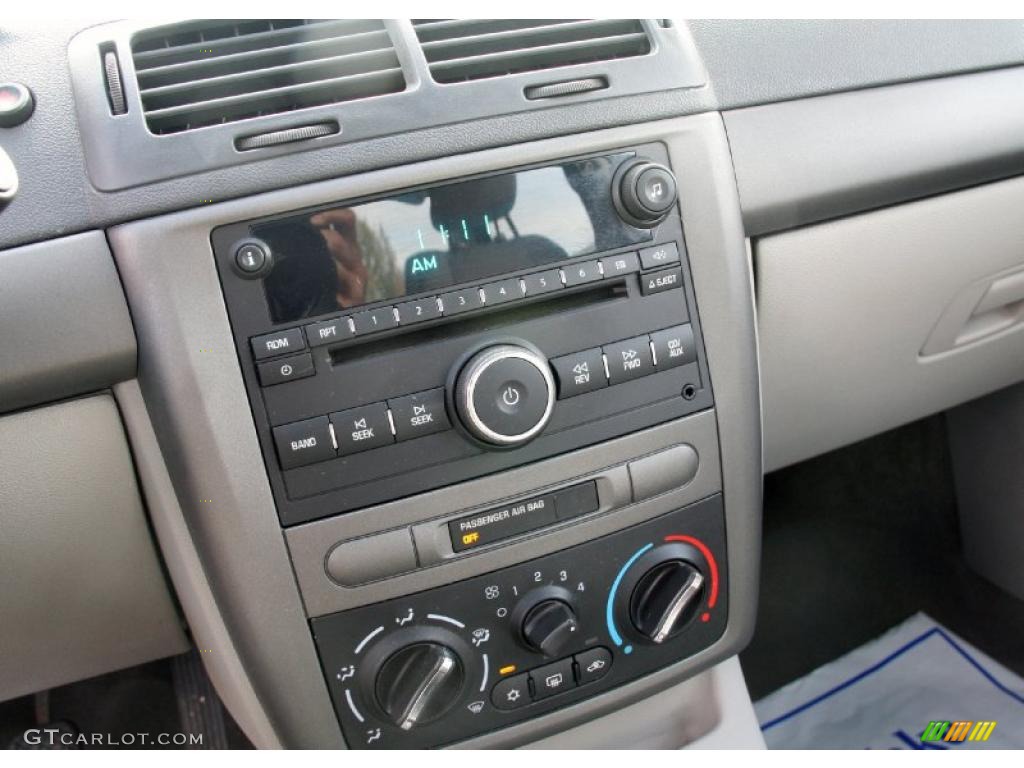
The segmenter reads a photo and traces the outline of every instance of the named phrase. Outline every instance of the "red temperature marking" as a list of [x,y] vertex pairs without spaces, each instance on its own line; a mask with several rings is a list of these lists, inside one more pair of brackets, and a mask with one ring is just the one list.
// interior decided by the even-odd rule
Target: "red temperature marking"
[[665,537],[665,542],[679,542],[691,544],[697,548],[708,562],[711,572],[711,590],[708,605],[709,609],[714,607],[717,600],[719,584],[718,577],[718,568],[714,557],[709,548],[701,541],[692,536],[682,535],[670,535]]

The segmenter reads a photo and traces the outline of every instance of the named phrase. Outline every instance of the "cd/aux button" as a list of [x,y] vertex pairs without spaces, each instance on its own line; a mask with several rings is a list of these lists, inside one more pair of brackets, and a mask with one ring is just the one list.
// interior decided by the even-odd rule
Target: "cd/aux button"
[[385,403],[376,403],[330,414],[330,420],[333,425],[339,455],[347,455],[368,450],[393,443],[394,439],[391,430]]

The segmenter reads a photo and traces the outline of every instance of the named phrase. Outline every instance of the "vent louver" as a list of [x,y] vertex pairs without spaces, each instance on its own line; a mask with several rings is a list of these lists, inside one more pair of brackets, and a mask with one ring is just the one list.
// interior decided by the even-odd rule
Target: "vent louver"
[[155,134],[175,133],[212,125],[289,112],[295,110],[404,91],[405,79],[391,37],[381,20],[271,20],[217,21],[192,21],[142,32],[132,38],[132,55],[147,127]]
[[413,24],[434,80],[440,83],[451,83],[645,55],[651,52],[651,42],[640,20],[414,20]]

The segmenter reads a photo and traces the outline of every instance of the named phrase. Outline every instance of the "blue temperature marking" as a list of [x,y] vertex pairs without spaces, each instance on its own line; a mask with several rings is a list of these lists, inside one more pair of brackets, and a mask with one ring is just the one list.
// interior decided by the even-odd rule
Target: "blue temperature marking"
[[[653,547],[653,543],[648,543],[632,555],[622,567],[614,580],[609,592],[606,605],[606,621],[609,633],[614,643],[618,646],[622,646],[623,640],[614,624],[613,611],[614,598],[618,588],[627,570],[631,567],[633,563],[647,551]],[[632,652],[632,646],[627,646],[623,651],[628,654]]]
[[491,226],[488,214],[484,214],[484,218],[485,230],[486,234],[490,237],[492,237]]
[[469,235],[466,220],[462,218],[461,223],[464,240],[469,241]]

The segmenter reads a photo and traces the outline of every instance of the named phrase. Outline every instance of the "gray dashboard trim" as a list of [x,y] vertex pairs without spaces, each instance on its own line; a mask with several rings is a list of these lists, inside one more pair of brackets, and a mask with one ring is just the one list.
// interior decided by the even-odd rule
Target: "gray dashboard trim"
[[0,361],[0,412],[95,391],[136,375],[136,342],[124,294],[104,235],[100,232],[89,232],[0,252]]
[[724,114],[748,236],[763,234],[1024,173],[1024,98],[1024,66],[1015,68],[807,99],[731,111]]
[[472,155],[461,155],[285,190],[121,226],[109,232],[141,340],[139,382],[186,519],[229,634],[256,693],[282,743],[289,746],[340,746],[341,736],[327,694],[278,522],[234,348],[209,238],[211,228],[233,221],[505,167],[663,139],[681,176],[680,197],[688,226],[687,239],[719,414],[719,437],[728,530],[732,612],[726,634],[712,649],[591,702],[485,737],[489,744],[518,744],[663,688],[742,648],[753,630],[758,578],[761,474],[757,373],[752,292],[738,205],[723,127],[718,115],[705,115],[554,139]]
[[[286,536],[309,616],[315,617],[389,599],[493,571],[599,537],[690,504],[722,490],[715,413],[708,410],[629,435],[501,473],[288,529]],[[465,556],[452,556],[446,525],[437,519],[485,508],[593,478],[598,483],[602,509],[595,515]],[[447,544],[447,559],[386,580],[346,589],[329,580],[324,567],[325,557],[335,543],[377,532],[383,519],[391,525],[412,523],[422,562],[426,548],[419,536],[435,535]],[[630,478],[624,464],[646,454],[680,444],[692,444],[701,456],[696,476],[685,486],[635,504],[631,500]]]
[[714,86],[718,106],[721,110],[812,96],[1024,64],[1024,22],[1011,20],[945,19],[785,19],[763,20],[737,19],[706,19],[687,22]]
[[[164,179],[252,161],[253,157],[235,150],[235,139],[256,132],[269,132],[334,119],[342,128],[333,135],[300,145],[263,148],[255,155],[273,157],[392,134],[400,134],[426,127],[535,110],[542,106],[524,96],[524,88],[557,80],[603,76],[608,86],[600,91],[564,96],[564,103],[574,105],[635,94],[703,87],[706,79],[686,27],[663,28],[651,20],[641,20],[652,45],[648,55],[449,84],[434,83],[411,22],[403,19],[384,19],[407,82],[402,92],[234,122],[163,136],[154,135],[146,128],[131,50],[131,40],[137,32],[181,19],[154,22],[121,21],[88,29],[72,39],[68,53],[87,165],[93,184],[101,190],[117,190]],[[100,45],[112,45],[118,53],[129,110],[124,115],[111,116],[99,60]]]
[[253,688],[222,615],[177,497],[138,382],[131,380],[115,385],[114,393],[131,445],[136,469],[156,538],[196,646],[205,651],[200,657],[219,695],[253,744],[259,748],[281,748],[281,742]]
[[[68,42],[90,24],[80,19],[54,19],[43,25],[8,19],[0,36],[0,69],[6,78],[27,83],[36,95],[36,112],[26,124],[3,130],[3,145],[18,168],[23,184],[16,199],[0,215],[0,248],[204,204],[201,200],[221,201],[266,190],[441,156],[635,122],[638,116],[653,120],[723,108],[731,108],[1018,64],[1024,60],[1021,21],[968,22],[819,22],[719,20],[687,23],[708,71],[710,87],[685,89],[555,107],[287,155],[115,193],[102,193],[91,186],[87,173],[68,66]],[[939,99],[947,114],[964,111],[955,91]]]

